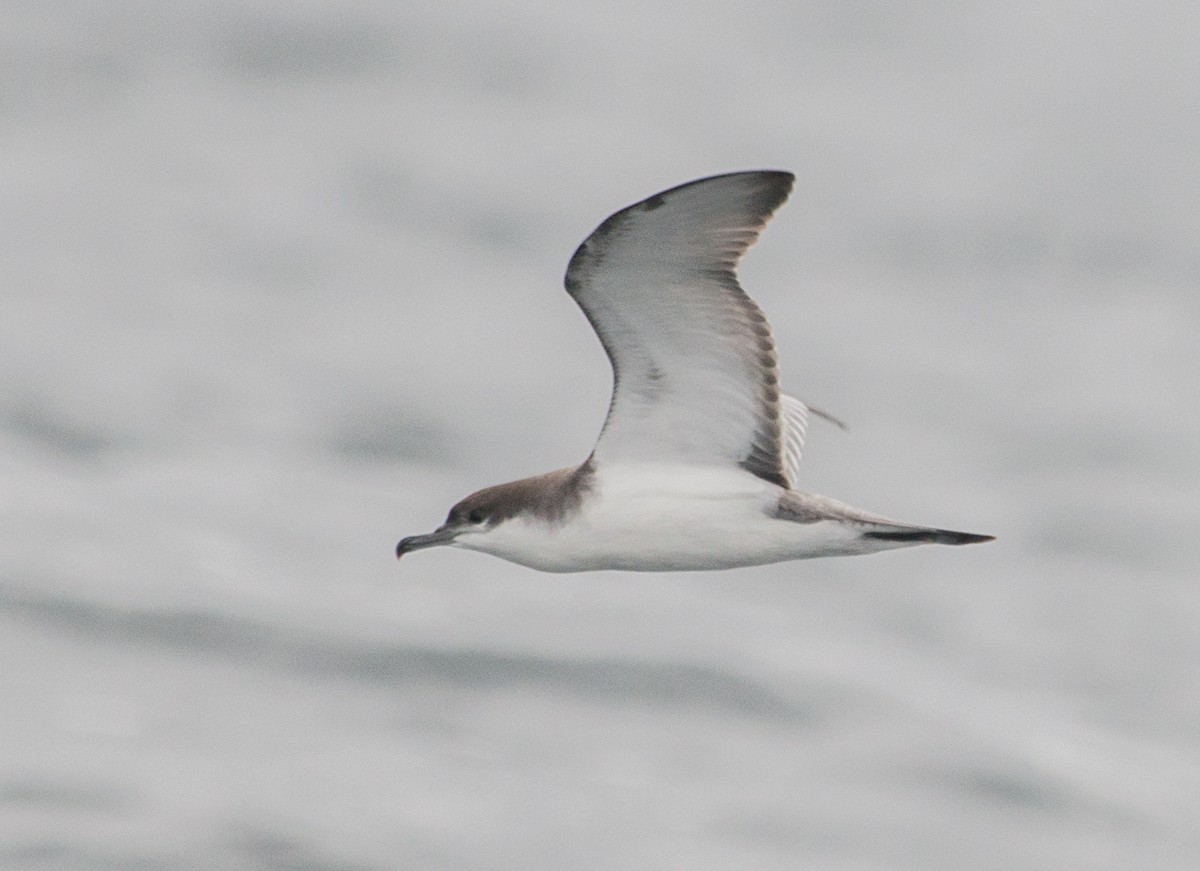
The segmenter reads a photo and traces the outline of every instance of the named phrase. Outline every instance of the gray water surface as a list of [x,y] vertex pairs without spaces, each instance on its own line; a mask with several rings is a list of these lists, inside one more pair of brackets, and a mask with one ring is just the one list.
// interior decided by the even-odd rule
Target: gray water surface
[[[330,3],[13,3],[0,10],[0,662],[0,867],[15,869],[846,869],[1193,869],[1200,866],[1200,459],[1200,126],[1195,4],[742,4]],[[660,189],[710,173],[754,167],[793,169],[797,189],[743,265],[743,282],[773,320],[788,390],[850,422],[849,434],[814,422],[803,467],[804,487],[902,519],[996,534],[996,543],[693,575],[543,575],[479,555],[434,550],[394,563],[395,540],[436,527],[450,504],[477,487],[576,462],[588,453],[606,408],[610,378],[599,345],[559,283],[571,250],[607,213]]]

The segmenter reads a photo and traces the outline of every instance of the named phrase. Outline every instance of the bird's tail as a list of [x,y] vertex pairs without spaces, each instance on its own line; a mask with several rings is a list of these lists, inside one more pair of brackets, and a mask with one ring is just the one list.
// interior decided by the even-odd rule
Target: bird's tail
[[995,536],[931,528],[918,527],[892,530],[873,530],[862,533],[863,538],[916,544],[921,543],[932,543],[950,545],[960,545],[985,542],[994,540]]

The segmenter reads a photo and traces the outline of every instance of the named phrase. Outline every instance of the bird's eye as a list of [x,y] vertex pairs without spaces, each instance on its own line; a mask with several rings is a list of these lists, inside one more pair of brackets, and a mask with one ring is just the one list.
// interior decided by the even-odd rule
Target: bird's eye
[[475,525],[483,523],[485,518],[483,511],[479,509],[472,509],[467,515],[468,522]]

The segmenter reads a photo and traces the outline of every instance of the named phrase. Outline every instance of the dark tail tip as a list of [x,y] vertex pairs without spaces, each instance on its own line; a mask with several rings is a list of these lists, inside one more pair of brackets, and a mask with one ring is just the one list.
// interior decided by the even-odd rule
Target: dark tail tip
[[987,542],[994,540],[995,536],[936,529],[915,529],[911,530],[885,531],[870,531],[863,533],[863,538],[901,542],[922,543],[933,543],[949,545],[960,545]]

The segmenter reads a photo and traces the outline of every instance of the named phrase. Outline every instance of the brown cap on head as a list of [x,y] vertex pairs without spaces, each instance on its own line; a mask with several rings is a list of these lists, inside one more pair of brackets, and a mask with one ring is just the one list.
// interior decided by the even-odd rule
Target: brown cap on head
[[396,549],[397,559],[414,550],[453,543],[460,534],[473,531],[484,531],[520,514],[550,524],[560,524],[573,516],[589,486],[593,473],[590,458],[585,464],[483,489],[463,499],[451,508],[444,524],[432,533],[407,537],[399,542]]

